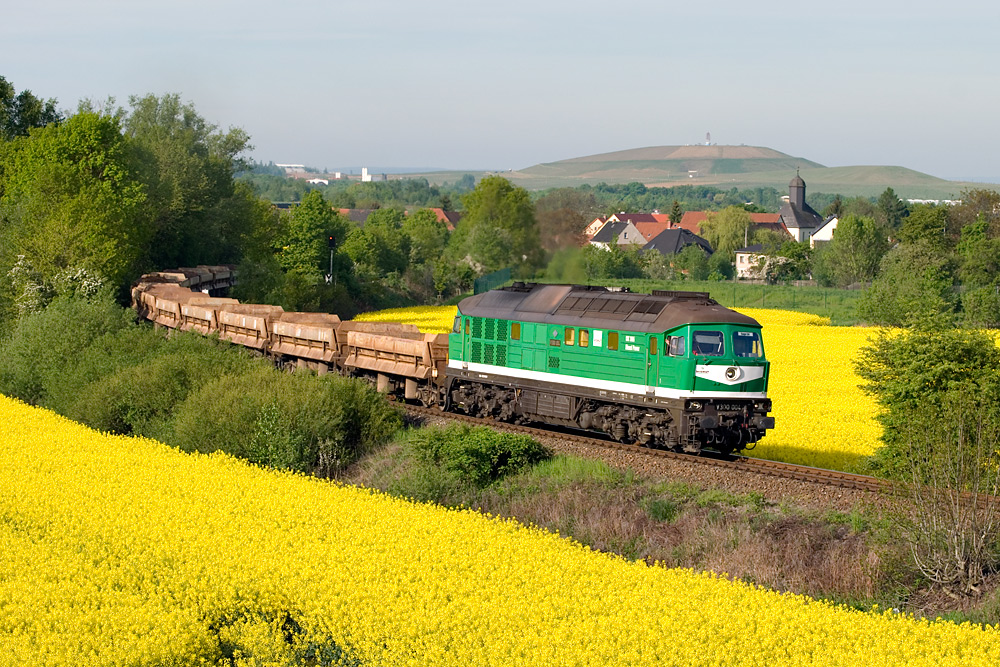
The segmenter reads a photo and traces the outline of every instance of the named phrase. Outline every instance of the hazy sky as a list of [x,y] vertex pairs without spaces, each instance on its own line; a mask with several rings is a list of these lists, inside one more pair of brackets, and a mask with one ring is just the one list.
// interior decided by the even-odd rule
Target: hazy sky
[[994,2],[849,0],[835,2],[718,0],[707,3],[635,0],[621,4],[585,0],[478,2],[469,0],[241,1],[49,0],[43,3],[0,0],[0,76],[72,110],[81,98],[126,100],[133,94],[177,92],[213,124],[242,127],[252,136],[254,158],[322,167],[436,167],[454,169],[515,169],[577,156],[648,146],[700,143],[709,131],[714,143],[765,146],[827,165],[900,165],[944,177],[1000,179],[1000,5]]

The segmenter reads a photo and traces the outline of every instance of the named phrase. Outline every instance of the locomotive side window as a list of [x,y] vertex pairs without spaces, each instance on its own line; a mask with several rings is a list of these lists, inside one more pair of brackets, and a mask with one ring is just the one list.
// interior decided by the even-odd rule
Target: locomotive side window
[[588,330],[584,329],[580,329],[579,334],[579,347],[588,347],[589,343],[589,334]]
[[699,356],[722,356],[724,352],[724,337],[722,331],[694,331],[692,350],[694,355]]
[[686,340],[684,336],[671,336],[668,343],[670,356],[676,356],[680,357],[685,356],[686,350]]
[[618,341],[619,337],[618,332],[610,331],[612,332],[608,332],[608,350],[618,350]]
[[511,332],[510,336],[512,340],[520,340],[521,332],[521,326],[519,322],[513,322],[511,325]]
[[572,327],[566,327],[564,334],[564,341],[566,345],[571,346],[575,344],[576,336],[575,337],[576,330]]
[[456,316],[453,323],[453,328],[452,333],[461,333],[461,316]]
[[739,357],[758,358],[763,355],[759,332],[739,331],[733,333],[733,351],[735,356]]

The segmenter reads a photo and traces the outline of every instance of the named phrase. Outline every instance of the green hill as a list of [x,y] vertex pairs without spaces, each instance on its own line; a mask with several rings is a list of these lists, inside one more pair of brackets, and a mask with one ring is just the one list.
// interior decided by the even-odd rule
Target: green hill
[[902,198],[948,199],[957,197],[964,188],[982,188],[985,184],[949,181],[899,166],[873,166],[827,167],[807,159],[794,157],[765,147],[694,145],[649,147],[594,155],[541,164],[503,174],[513,182],[528,189],[539,190],[554,187],[574,187],[584,184],[641,182],[649,186],[705,185],[723,188],[772,187],[784,191],[797,169],[811,192],[839,193],[845,196],[876,196],[890,186]]

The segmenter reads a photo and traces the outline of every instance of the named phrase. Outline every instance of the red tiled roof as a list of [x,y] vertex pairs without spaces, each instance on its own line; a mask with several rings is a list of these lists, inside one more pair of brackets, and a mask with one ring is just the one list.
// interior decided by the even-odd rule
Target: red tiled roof
[[618,213],[613,216],[618,220],[624,222],[630,222],[634,224],[644,222],[657,222],[654,214],[648,213]]
[[669,220],[662,222],[658,221],[644,222],[637,222],[633,221],[633,224],[642,235],[647,242],[649,242],[661,233],[669,228]]
[[455,225],[461,218],[461,214],[453,211],[446,211],[441,208],[430,208],[430,210],[434,212],[437,218],[437,221],[445,223],[449,231],[454,231]]

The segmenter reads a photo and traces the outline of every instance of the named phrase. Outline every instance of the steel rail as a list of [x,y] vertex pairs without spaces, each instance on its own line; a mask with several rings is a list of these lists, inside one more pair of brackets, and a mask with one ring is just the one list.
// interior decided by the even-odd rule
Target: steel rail
[[442,411],[435,408],[405,405],[406,412],[427,417],[434,417],[478,425],[484,425],[509,431],[547,438],[554,438],[601,448],[625,451],[636,455],[663,458],[694,465],[712,466],[718,468],[814,483],[825,486],[875,493],[887,492],[893,487],[889,482],[873,477],[743,456],[728,458],[695,455],[645,447],[601,438],[522,425]]

